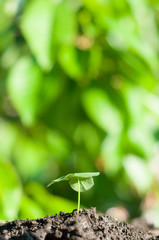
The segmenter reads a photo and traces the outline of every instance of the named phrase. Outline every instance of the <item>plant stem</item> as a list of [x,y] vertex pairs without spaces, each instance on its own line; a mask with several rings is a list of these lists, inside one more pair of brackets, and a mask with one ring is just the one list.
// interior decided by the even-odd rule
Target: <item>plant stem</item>
[[79,214],[80,202],[80,182],[78,177],[78,206],[77,211]]

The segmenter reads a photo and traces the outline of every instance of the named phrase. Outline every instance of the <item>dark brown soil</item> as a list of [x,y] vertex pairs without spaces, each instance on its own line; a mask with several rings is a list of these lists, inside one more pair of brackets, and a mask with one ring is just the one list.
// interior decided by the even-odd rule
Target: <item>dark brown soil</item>
[[155,240],[159,239],[155,234],[152,234],[150,229],[146,226],[142,227],[134,227],[130,225],[125,222],[119,222],[106,215],[97,214],[95,207],[94,208],[81,210],[78,214],[76,209],[71,213],[65,213],[61,211],[59,215],[47,216],[47,217],[34,220],[17,220],[3,224],[0,224],[0,240],[5,240],[9,239],[16,240],[46,240],[63,239],[82,240],[80,239],[89,240],[98,240],[102,239],[109,240]]

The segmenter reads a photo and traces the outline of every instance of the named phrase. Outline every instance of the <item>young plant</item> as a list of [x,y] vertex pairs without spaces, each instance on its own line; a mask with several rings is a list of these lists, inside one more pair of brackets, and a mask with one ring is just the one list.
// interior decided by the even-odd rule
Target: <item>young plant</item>
[[101,173],[97,172],[86,172],[84,173],[71,173],[67,175],[61,177],[51,181],[51,183],[46,187],[48,187],[53,184],[57,182],[65,181],[69,181],[69,185],[70,185],[72,189],[78,192],[78,203],[77,212],[79,212],[80,204],[80,192],[82,192],[86,191],[91,188],[94,184],[93,176],[97,176]]

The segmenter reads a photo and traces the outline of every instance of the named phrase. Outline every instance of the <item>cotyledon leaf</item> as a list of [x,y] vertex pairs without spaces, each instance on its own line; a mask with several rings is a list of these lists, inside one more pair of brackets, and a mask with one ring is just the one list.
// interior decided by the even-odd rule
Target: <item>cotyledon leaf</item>
[[101,173],[98,172],[86,172],[82,173],[74,173],[74,176],[83,178],[87,178],[97,176]]
[[72,189],[78,192],[78,191],[83,192],[88,190],[94,185],[94,181],[92,177],[86,178],[81,178],[76,177],[72,178],[69,182],[69,183]]
[[66,175],[51,181],[50,184],[47,185],[47,187],[48,187],[56,182],[66,181],[72,179],[70,178],[74,177],[74,174],[70,174],[72,173]]
[[[48,187],[53,184],[57,182],[65,181],[70,180],[72,180],[72,184],[73,182],[74,184],[76,179],[78,183],[78,180],[83,182],[82,185],[83,183],[83,187],[80,189],[84,189],[84,184],[88,185],[86,184],[88,183],[84,183],[84,180],[89,180],[87,179],[91,178],[95,176],[97,176],[101,173],[97,172],[86,172],[82,173],[71,173],[56,179],[51,181],[51,183],[46,187]],[[92,183],[93,178],[92,180],[90,180],[91,185],[92,184],[91,181]],[[70,183],[70,186],[74,189],[71,185]],[[89,189],[86,187],[85,187],[85,188]],[[86,191],[85,189],[84,191]],[[94,181],[93,183],[94,184]]]

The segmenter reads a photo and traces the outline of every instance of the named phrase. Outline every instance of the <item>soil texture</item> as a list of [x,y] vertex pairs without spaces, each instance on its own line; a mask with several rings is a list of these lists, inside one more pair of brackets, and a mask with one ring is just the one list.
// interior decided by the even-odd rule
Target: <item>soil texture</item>
[[44,218],[40,218],[35,220],[17,220],[0,224],[0,240],[9,240],[7,239],[16,240],[48,240],[61,239],[82,240],[80,239],[89,240],[151,240],[155,240],[159,239],[159,235],[153,233],[154,228],[150,229],[148,225],[138,224],[133,226],[124,222],[120,222],[106,215],[97,214],[95,207],[90,209],[81,209],[78,214],[76,209],[71,213],[60,212],[59,215],[48,216]]

